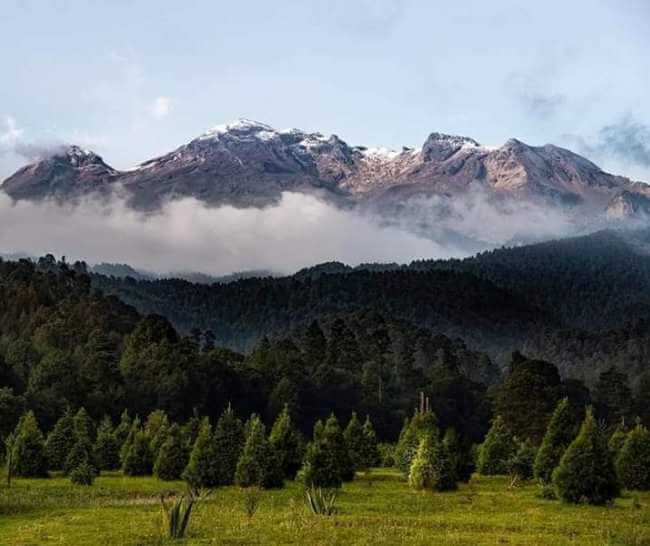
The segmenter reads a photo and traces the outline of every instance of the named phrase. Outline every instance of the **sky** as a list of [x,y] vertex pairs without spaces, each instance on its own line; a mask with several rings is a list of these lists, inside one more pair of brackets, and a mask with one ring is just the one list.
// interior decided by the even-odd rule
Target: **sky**
[[338,135],[352,145],[399,147],[420,146],[431,131],[469,135],[485,145],[499,146],[512,136],[537,146],[551,141],[584,154],[606,169],[650,182],[650,3],[645,0],[548,0],[534,3],[509,0],[447,2],[404,0],[263,0],[231,2],[204,0],[3,0],[0,15],[0,180],[56,143],[75,143],[98,152],[112,167],[126,168],[175,148],[217,124],[244,116],[282,129],[291,127]]

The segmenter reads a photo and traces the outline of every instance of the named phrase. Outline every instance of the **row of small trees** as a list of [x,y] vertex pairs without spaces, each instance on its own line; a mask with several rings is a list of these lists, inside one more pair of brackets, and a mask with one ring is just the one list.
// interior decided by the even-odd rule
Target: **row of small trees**
[[530,440],[520,442],[507,429],[502,419],[497,416],[479,450],[477,460],[477,471],[483,475],[509,474],[522,479],[536,478],[542,485],[552,486],[557,496],[568,502],[584,502],[592,504],[604,504],[619,495],[621,488],[640,490],[650,490],[650,432],[640,423],[628,432],[622,423],[610,436],[604,424],[597,422],[591,409],[587,409],[583,424],[577,424],[568,400],[564,398],[557,406],[551,418],[540,446],[534,446]]
[[143,424],[138,417],[131,419],[126,410],[115,428],[108,417],[97,426],[83,408],[75,413],[68,411],[58,420],[46,440],[32,411],[23,415],[14,431],[7,440],[7,464],[10,475],[25,477],[46,477],[49,470],[61,470],[75,482],[90,484],[100,470],[121,470],[128,476],[154,475],[163,480],[183,479],[195,487],[215,487],[236,484],[244,487],[255,486],[266,488],[281,487],[285,479],[293,479],[298,475],[308,486],[337,487],[354,477],[355,472],[365,470],[379,463],[376,434],[368,417],[363,426],[354,413],[344,431],[334,415],[315,424],[313,438],[309,444],[295,426],[286,406],[277,418],[269,435],[259,416],[253,415],[244,423],[229,406],[213,427],[208,418],[194,417],[182,426],[170,422],[163,411],[154,411]]

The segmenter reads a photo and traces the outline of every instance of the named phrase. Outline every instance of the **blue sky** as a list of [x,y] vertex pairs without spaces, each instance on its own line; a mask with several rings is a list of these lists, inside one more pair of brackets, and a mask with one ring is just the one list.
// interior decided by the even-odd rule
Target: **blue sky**
[[240,117],[252,118],[280,128],[292,127],[337,134],[352,145],[420,146],[432,130],[472,136],[484,144],[498,146],[512,136],[533,144],[554,142],[583,153],[608,169],[650,182],[650,2],[643,0],[550,0],[535,3],[507,0],[450,2],[403,0],[259,1],[3,0],[0,12],[0,180],[48,146],[62,141],[76,143],[97,151],[112,165],[122,169],[174,148],[216,124]]

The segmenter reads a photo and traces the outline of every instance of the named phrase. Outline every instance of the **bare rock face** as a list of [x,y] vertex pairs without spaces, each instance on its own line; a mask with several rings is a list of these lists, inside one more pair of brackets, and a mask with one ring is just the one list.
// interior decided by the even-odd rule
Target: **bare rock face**
[[646,185],[604,172],[595,164],[568,150],[551,145],[534,147],[512,138],[498,149],[488,149],[469,137],[432,133],[420,149],[404,148],[399,151],[350,146],[335,135],[328,137],[295,129],[278,131],[262,123],[243,119],[229,124],[217,126],[168,154],[148,161],[129,171],[115,171],[95,154],[73,146],[58,151],[50,157],[21,169],[3,183],[2,189],[14,199],[71,201],[91,193],[109,194],[117,187],[127,195],[132,206],[139,209],[155,209],[167,200],[191,196],[212,206],[227,204],[242,207],[260,207],[276,202],[284,191],[313,193],[337,203],[393,209],[414,198],[437,196],[448,200],[480,190],[495,200],[524,200],[562,208],[580,215],[591,215],[615,218],[646,214],[650,192]]

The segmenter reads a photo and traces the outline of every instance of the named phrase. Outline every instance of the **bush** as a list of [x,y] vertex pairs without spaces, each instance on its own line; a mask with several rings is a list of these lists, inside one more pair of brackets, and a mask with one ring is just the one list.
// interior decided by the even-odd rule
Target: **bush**
[[213,487],[219,485],[219,477],[218,454],[216,449],[209,419],[206,416],[202,421],[197,437],[191,452],[187,466],[184,471],[182,476],[192,487]]
[[650,490],[650,433],[644,425],[639,424],[628,434],[616,460],[616,470],[621,483],[627,490]]
[[395,445],[388,443],[379,443],[378,446],[380,465],[385,468],[389,468],[394,467],[396,463],[395,458]]
[[432,438],[438,438],[439,433],[437,425],[437,420],[435,416],[432,412],[419,412],[410,421],[406,418],[395,450],[396,465],[402,472],[405,477],[409,476],[411,463],[415,455],[421,440],[424,435],[428,435]]
[[412,462],[409,474],[409,485],[416,490],[428,489],[438,491],[456,490],[457,486],[453,468],[453,464],[447,448],[445,444],[432,438],[428,435],[424,435],[421,441],[415,456]]
[[304,443],[300,433],[294,426],[289,413],[288,407],[285,403],[284,409],[278,417],[273,425],[269,439],[272,446],[280,459],[280,464],[285,478],[290,479],[294,479],[301,465],[304,454]]
[[553,473],[553,483],[560,498],[565,502],[578,503],[585,503],[599,505],[606,504],[619,495],[620,489],[611,454],[607,445],[606,435],[598,428],[590,408],[587,414],[576,439],[571,443],[562,457],[559,465]]
[[623,422],[618,424],[609,440],[608,445],[615,462],[626,440],[628,433],[625,426]]
[[533,478],[533,468],[537,450],[530,440],[521,443],[518,450],[508,463],[509,473],[512,479],[513,484],[517,481],[526,481]]
[[119,444],[112,427],[112,424],[108,416],[101,423],[97,433],[97,437],[94,448],[94,461],[99,470],[114,470],[120,468],[119,448]]
[[84,461],[72,470],[70,471],[69,476],[71,483],[78,485],[82,485],[91,486],[93,483],[97,472],[96,468],[91,465],[88,461]]
[[161,494],[160,498],[163,520],[166,528],[168,537],[172,539],[180,539],[184,538],[189,525],[192,509],[202,497],[190,489],[187,493],[179,498],[176,502],[171,505],[167,505],[163,496]]
[[55,470],[63,469],[64,464],[67,457],[75,443],[74,424],[74,419],[72,414],[68,408],[65,413],[56,423],[49,435],[45,446],[48,463],[49,468]]
[[552,477],[552,473],[559,463],[562,456],[574,438],[576,425],[568,399],[566,398],[559,402],[553,413],[540,447],[536,455],[533,467],[533,473],[535,478],[544,484],[551,483]]
[[362,425],[361,424],[358,419],[355,412],[353,412],[350,420],[343,433],[344,438],[350,464],[354,471],[365,469],[366,467],[364,459],[364,449],[365,445]]
[[162,480],[168,481],[180,479],[187,464],[187,452],[183,444],[183,440],[180,427],[175,422],[170,428],[166,436],[166,439],[160,448],[156,458],[153,470],[155,476]]
[[338,492],[337,488],[330,488],[310,487],[305,490],[306,502],[313,514],[318,515],[330,516],[335,514],[337,510],[336,503]]
[[494,420],[490,429],[479,449],[477,469],[480,474],[485,475],[499,475],[508,473],[508,462],[516,452],[517,447],[510,433],[506,428],[502,418],[498,415]]
[[90,441],[86,438],[77,441],[68,455],[65,462],[63,470],[65,475],[69,475],[73,470],[82,464],[86,463],[93,466],[93,449]]
[[362,429],[363,436],[362,455],[362,469],[368,469],[377,465],[380,464],[380,456],[378,446],[376,433],[369,416],[367,416]]
[[246,514],[251,519],[256,512],[262,499],[263,491],[260,487],[252,486],[242,489],[242,498],[243,502],[244,510]]
[[120,448],[120,461],[122,465],[123,465],[127,455],[133,443],[136,436],[141,429],[141,421],[137,416],[132,422],[128,433],[125,439]]

